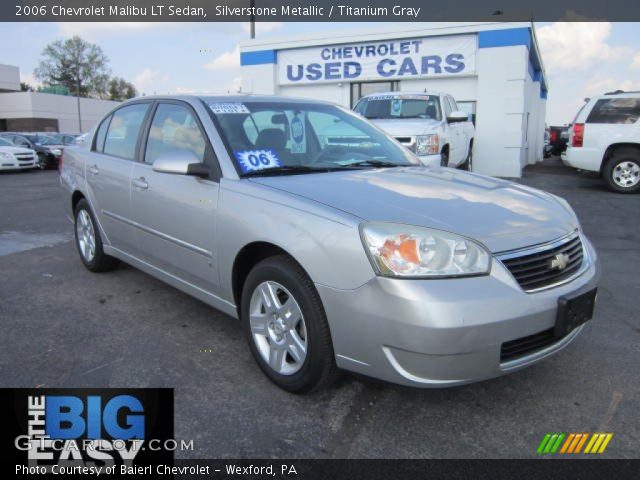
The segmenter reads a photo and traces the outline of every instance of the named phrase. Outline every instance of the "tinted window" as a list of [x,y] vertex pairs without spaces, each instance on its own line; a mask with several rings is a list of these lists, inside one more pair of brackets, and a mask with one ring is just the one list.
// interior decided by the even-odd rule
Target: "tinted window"
[[415,96],[399,94],[397,95],[388,95],[372,96],[362,99],[354,109],[358,113],[369,119],[417,118],[439,120],[441,119],[439,100],[438,96]]
[[121,108],[114,113],[110,122],[106,136],[104,147],[104,153],[131,160],[135,158],[136,143],[140,129],[149,105],[147,104],[136,104]]
[[104,143],[108,126],[111,119],[111,115],[102,122],[97,132],[95,142],[94,151],[101,152],[103,151]]
[[601,99],[597,101],[587,118],[586,123],[615,124],[631,124],[636,122],[640,116],[640,99],[636,98],[614,98],[612,99]]
[[145,162],[151,164],[162,155],[175,151],[185,150],[191,152],[200,162],[204,162],[206,142],[195,118],[189,109],[181,105],[169,104],[160,104],[155,113],[150,130],[145,155]]

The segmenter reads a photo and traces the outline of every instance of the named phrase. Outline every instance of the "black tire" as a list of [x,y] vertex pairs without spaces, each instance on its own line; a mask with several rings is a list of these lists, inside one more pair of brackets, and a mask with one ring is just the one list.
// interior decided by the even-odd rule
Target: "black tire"
[[448,152],[443,150],[441,154],[441,167],[448,167],[449,163]]
[[472,155],[473,144],[469,144],[468,154],[466,160],[458,167],[461,169],[467,171],[472,171],[473,165],[473,153]]
[[46,170],[47,169],[49,164],[48,159],[46,154],[42,153],[38,153],[37,156],[38,160],[37,162],[38,168],[42,170]]
[[[267,377],[278,386],[287,391],[294,393],[303,393],[323,388],[331,384],[338,376],[331,336],[326,316],[320,297],[311,280],[298,263],[289,256],[283,254],[270,257],[257,264],[248,275],[243,287],[240,312],[243,329],[254,358]],[[262,356],[253,337],[249,319],[251,299],[253,292],[265,281],[277,282],[288,290],[300,307],[306,328],[307,354],[298,372],[288,375],[284,375],[274,370]]]
[[[613,153],[605,165],[602,172],[604,181],[609,189],[615,192],[622,193],[635,193],[640,191],[640,149],[632,148],[618,148]],[[630,185],[627,187],[621,184],[625,179],[619,175],[624,170],[633,170],[634,174],[632,177],[626,177],[629,181]],[[632,184],[635,179],[635,185]]]
[[[109,271],[115,268],[118,263],[117,259],[104,253],[103,244],[99,230],[97,227],[97,223],[88,203],[85,199],[81,199],[77,204],[74,211],[74,222],[75,242],[81,260],[86,268],[92,272],[96,273]],[[80,244],[78,233],[78,224],[80,216],[83,211],[87,213],[92,225],[95,240],[94,255],[90,261],[83,255]]]

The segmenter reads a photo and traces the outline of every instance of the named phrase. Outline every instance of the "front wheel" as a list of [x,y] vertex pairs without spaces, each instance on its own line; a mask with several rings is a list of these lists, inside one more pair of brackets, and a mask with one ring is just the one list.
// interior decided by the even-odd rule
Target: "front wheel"
[[330,331],[322,303],[313,283],[301,267],[287,255],[278,255],[264,260],[254,267],[247,277],[243,288],[240,311],[243,328],[255,360],[269,379],[281,388],[294,393],[306,392],[327,386],[335,379],[337,373]]
[[623,148],[615,151],[607,163],[602,174],[608,187],[613,191],[620,193],[634,193],[640,191],[640,151],[632,148]]
[[47,155],[43,153],[38,153],[37,156],[37,168],[43,170],[47,169],[48,165]]
[[441,154],[441,167],[448,167],[449,163],[448,152],[444,151]]

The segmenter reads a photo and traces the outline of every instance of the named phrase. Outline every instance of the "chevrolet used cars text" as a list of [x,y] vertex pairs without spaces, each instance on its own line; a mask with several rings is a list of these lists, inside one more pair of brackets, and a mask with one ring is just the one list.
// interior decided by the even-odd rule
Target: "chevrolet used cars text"
[[593,314],[599,270],[598,257],[569,204],[559,197],[514,183],[447,168],[422,166],[415,155],[356,113],[328,103],[279,97],[238,95],[201,97],[189,96],[146,97],[125,102],[106,116],[83,144],[65,149],[60,176],[66,209],[75,226],[76,244],[83,264],[93,272],[109,271],[120,259],[241,320],[251,351],[261,369],[276,385],[299,393],[327,385],[341,369],[401,384],[422,387],[452,386],[490,378],[525,367],[562,349],[576,337]]

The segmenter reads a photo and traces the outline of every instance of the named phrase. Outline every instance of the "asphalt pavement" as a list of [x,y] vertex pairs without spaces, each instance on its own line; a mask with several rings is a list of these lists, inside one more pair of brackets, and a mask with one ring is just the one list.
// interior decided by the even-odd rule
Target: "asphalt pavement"
[[609,458],[638,458],[640,447],[640,196],[609,193],[596,176],[578,173],[552,159],[527,169],[520,182],[563,196],[572,204],[601,257],[603,270],[595,319],[587,324],[582,334],[564,351],[524,371],[468,386],[439,390],[416,390],[345,375],[330,389],[305,396],[290,395],[271,384],[253,361],[237,321],[127,265],[107,274],[92,274],[81,265],[72,240],[72,227],[64,213],[55,170],[0,174],[0,324],[3,328],[0,352],[0,387],[174,387],[176,439],[194,440],[194,451],[176,453],[176,457],[190,458],[476,458],[535,457],[538,444],[546,432],[614,432],[605,456]]

